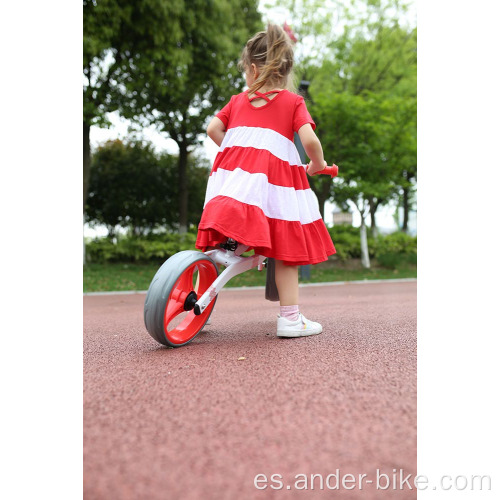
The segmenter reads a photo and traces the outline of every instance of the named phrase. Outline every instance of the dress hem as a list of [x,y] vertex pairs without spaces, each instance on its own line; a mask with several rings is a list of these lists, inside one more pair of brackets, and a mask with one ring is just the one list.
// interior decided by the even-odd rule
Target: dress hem
[[[293,266],[298,265],[313,265],[327,261],[329,256],[336,254],[336,249],[332,243],[332,248],[325,249],[325,253],[322,257],[310,258],[307,254],[295,255],[276,254],[267,244],[264,240],[262,245],[256,244],[256,240],[252,243],[244,237],[240,236],[236,233],[225,228],[216,223],[205,222],[199,226],[199,231],[214,230],[218,232],[225,237],[233,239],[239,243],[245,245],[254,250],[256,254],[282,261],[287,265]],[[205,252],[209,245],[200,245],[197,240],[195,247]],[[219,243],[215,239],[212,243]]]

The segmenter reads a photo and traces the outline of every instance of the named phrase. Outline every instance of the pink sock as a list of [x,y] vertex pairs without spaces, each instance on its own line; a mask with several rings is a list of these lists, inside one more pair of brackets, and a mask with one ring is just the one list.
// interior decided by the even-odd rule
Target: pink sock
[[289,306],[280,306],[280,316],[285,318],[291,321],[297,321],[299,318],[299,306],[297,305],[291,305]]

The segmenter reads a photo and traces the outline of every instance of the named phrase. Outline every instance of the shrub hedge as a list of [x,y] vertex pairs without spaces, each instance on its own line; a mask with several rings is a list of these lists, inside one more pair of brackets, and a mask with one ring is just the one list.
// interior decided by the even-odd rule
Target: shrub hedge
[[178,252],[184,250],[195,249],[196,235],[191,232],[182,235],[177,233],[167,233],[159,235],[151,235],[140,237],[120,236],[112,240],[108,238],[100,238],[90,241],[86,246],[86,257],[88,262],[132,262],[163,261]]
[[[86,254],[88,262],[132,262],[163,261],[178,252],[184,250],[195,249],[196,233],[196,228],[192,226],[188,233],[181,235],[177,233],[153,234],[141,237],[129,236],[120,236],[114,239],[106,238],[98,238],[86,243]],[[373,237],[368,229],[368,244],[370,257],[375,258],[384,267],[394,268],[403,262],[416,263],[417,247],[417,238],[400,232]],[[359,228],[345,225],[338,225],[328,229],[337,250],[337,258],[344,260],[361,257]]]
[[[386,235],[380,235],[374,238],[368,227],[367,232],[368,247],[370,258],[376,258],[379,263],[385,267],[397,267],[397,262],[403,262],[416,263],[417,247],[417,237],[411,236],[401,232],[397,232]],[[360,238],[360,233],[359,228],[346,225],[337,225],[328,229],[337,250],[337,257],[343,260],[361,257]]]

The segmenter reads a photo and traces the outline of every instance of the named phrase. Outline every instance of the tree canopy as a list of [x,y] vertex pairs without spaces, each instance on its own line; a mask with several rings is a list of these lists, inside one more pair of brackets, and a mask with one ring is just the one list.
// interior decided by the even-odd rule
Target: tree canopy
[[178,162],[179,218],[181,231],[186,229],[189,198],[187,170],[187,156],[200,141],[209,117],[225,104],[231,95],[242,88],[243,79],[237,68],[237,60],[246,41],[262,26],[256,0],[179,0],[175,2],[168,0],[121,1],[113,0],[84,0],[84,200],[90,164],[89,129],[94,124],[103,125],[106,121],[106,113],[119,109],[122,116],[129,118],[141,125],[154,125],[176,142],[179,148]]
[[321,124],[318,133],[326,150],[332,152],[336,162],[342,165],[342,174],[338,181],[331,186],[331,196],[340,204],[347,193],[357,192],[356,197],[369,207],[374,230],[377,207],[398,196],[403,186],[408,187],[408,181],[416,175],[416,30],[405,31],[395,22],[389,26],[382,24],[372,26],[372,36],[368,37],[367,32],[360,32],[352,39],[341,39],[337,41],[336,59],[326,59],[317,72],[310,89],[314,100],[313,111]]
[[132,97],[122,102],[122,113],[142,125],[154,125],[176,142],[179,148],[178,160],[180,203],[179,210],[181,226],[185,231],[188,201],[188,178],[186,174],[187,156],[204,137],[207,120],[228,101],[231,95],[242,89],[244,82],[241,74],[237,67],[237,62],[244,44],[262,26],[256,0],[192,0],[184,3],[182,11],[177,14],[178,26],[176,33],[176,53],[174,59],[168,54],[158,53],[158,57],[153,59],[141,58],[133,63],[140,70],[125,80],[125,84]]
[[[353,0],[349,3],[332,0],[282,0],[267,3],[286,11],[298,40],[296,46],[298,79],[308,81],[308,106],[318,126],[316,132],[321,141],[327,162],[339,164],[339,177],[333,182],[324,176],[310,178],[310,185],[318,197],[321,207],[330,199],[343,209],[353,209],[359,211],[366,241],[365,219],[370,215],[372,230],[376,232],[376,213],[378,208],[394,200],[401,202],[405,209],[403,228],[407,227],[407,216],[415,187],[416,171],[416,65],[417,61],[416,28],[404,22],[407,5],[398,0]],[[369,266],[367,251],[365,247],[366,262]]]
[[139,77],[140,71],[136,61],[153,60],[159,56],[166,60],[175,60],[177,54],[178,18],[182,11],[182,1],[170,2],[166,0],[143,0],[139,2],[132,0],[83,0],[84,21],[83,26],[83,74],[84,78],[83,93],[83,201],[85,210],[90,171],[90,126],[108,126],[107,114],[117,110],[126,102],[132,107],[131,99],[138,89],[126,88],[124,84]]
[[[194,153],[204,137],[207,122],[228,100],[231,95],[241,90],[244,82],[236,63],[247,39],[263,27],[256,0],[178,0],[145,0],[141,2],[106,0],[84,0],[84,146],[88,148],[87,162],[90,166],[89,126],[106,124],[106,113],[117,109],[139,127],[152,125],[177,143],[179,152],[177,156],[162,160],[171,174],[165,191],[168,195],[168,213],[178,216],[177,223],[162,221],[170,227],[185,231],[200,197],[194,193],[199,189],[204,195],[205,185],[196,186],[199,177],[187,173],[201,161]],[[338,0],[270,0],[264,8],[269,10],[273,5],[290,14],[289,22],[299,41],[295,45],[297,76],[310,82],[308,105],[318,126],[317,133],[323,145],[326,160],[340,165],[340,177],[333,182],[324,176],[311,177],[310,183],[318,197],[322,208],[327,200],[332,200],[340,206],[359,209],[363,224],[368,212],[375,231],[377,208],[394,200],[402,204],[405,210],[404,229],[415,191],[416,169],[416,28],[403,22],[406,5],[399,0],[353,0],[349,3]],[[146,177],[154,174],[155,154],[145,146],[141,164]],[[121,145],[132,158],[137,144]],[[144,214],[145,221],[135,220],[134,225],[139,228],[154,217]],[[94,166],[99,169],[105,153],[99,150]],[[118,159],[125,153],[115,144]],[[156,186],[151,192],[151,198],[156,199]]]
[[[88,200],[86,213],[87,219],[91,224],[105,224],[112,236],[116,226],[132,229],[135,234],[143,234],[158,228],[167,228],[178,231],[178,192],[176,188],[178,172],[177,167],[177,157],[165,153],[157,154],[150,143],[135,141],[124,143],[118,139],[107,143],[99,148],[93,156]],[[192,156],[188,164],[188,171],[192,181],[190,185],[190,203],[188,207],[188,223],[197,224],[202,212],[204,200],[204,192],[210,171],[208,160]]]

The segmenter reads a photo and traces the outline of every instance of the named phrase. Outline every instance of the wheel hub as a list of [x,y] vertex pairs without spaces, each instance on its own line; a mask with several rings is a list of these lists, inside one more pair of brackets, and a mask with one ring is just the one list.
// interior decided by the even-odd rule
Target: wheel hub
[[192,291],[187,295],[185,302],[184,303],[184,309],[185,311],[189,311],[193,309],[198,299],[196,292]]

